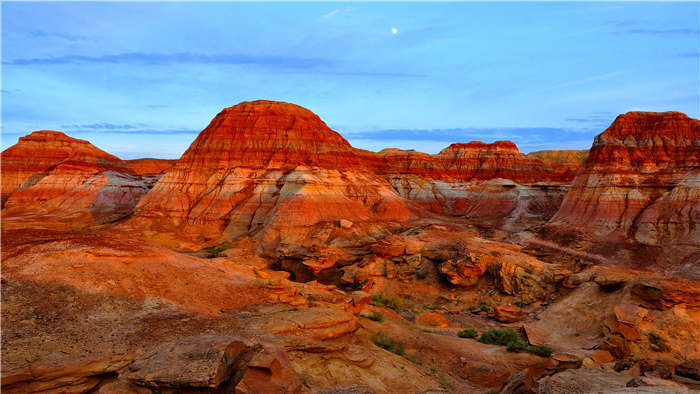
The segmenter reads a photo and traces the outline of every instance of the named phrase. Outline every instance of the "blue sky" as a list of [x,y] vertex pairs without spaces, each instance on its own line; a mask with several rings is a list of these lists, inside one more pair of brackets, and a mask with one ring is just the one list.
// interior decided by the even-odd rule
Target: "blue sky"
[[2,149],[33,130],[54,129],[85,140],[123,158],[150,157],[177,158],[219,110],[245,100],[268,99],[293,102],[311,109],[355,146],[376,151],[386,147],[412,148],[433,153],[454,142],[512,140],[525,152],[542,149],[586,149],[617,115],[630,110],[681,111],[695,118],[700,117],[699,3],[215,3],[2,3]]

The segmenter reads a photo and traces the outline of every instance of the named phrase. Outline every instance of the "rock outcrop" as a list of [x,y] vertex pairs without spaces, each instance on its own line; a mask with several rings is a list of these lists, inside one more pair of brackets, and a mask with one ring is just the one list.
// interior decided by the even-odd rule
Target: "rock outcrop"
[[21,138],[17,144],[2,152],[2,194],[4,219],[15,216],[38,216],[49,217],[48,221],[58,221],[75,225],[85,225],[115,221],[128,215],[141,197],[148,191],[148,187],[136,173],[122,160],[95,147],[87,141],[71,138],[60,132],[43,130],[34,132],[27,136]]
[[210,335],[204,335],[183,338],[176,341],[162,344],[144,357],[136,360],[129,367],[128,379],[138,385],[156,388],[192,389],[216,388],[229,378],[236,367],[237,363],[244,365],[242,361],[253,350],[254,346],[239,338]]
[[145,158],[143,159],[127,160],[126,162],[133,171],[141,177],[141,178],[150,190],[164,174],[168,170],[175,164],[176,160],[155,159],[151,158]]
[[[547,227],[552,232],[573,231],[603,242],[599,248],[603,254],[617,253],[625,261],[637,260],[642,265],[658,265],[672,272],[697,276],[700,253],[700,168],[700,122],[677,112],[654,113],[648,112],[629,112],[618,117],[611,126],[596,138],[588,156],[560,208]],[[617,250],[619,246],[632,243],[631,247]]]
[[413,216],[409,203],[394,193],[389,184],[371,171],[374,154],[354,148],[310,111],[293,104],[268,101],[243,102],[224,110],[205,128],[181,158],[160,180],[136,208],[135,217],[129,225],[199,236],[220,235],[234,237],[244,234],[257,234],[267,239],[273,247],[280,243],[298,243],[316,226],[328,224],[333,227],[341,219],[353,222],[352,229],[341,228],[337,231],[366,231],[369,224],[379,221],[385,223],[405,221]]
[[435,156],[410,150],[385,149],[378,154],[384,158],[379,171],[402,197],[412,200],[433,211],[488,222],[491,227],[501,227],[508,231],[517,231],[546,222],[555,213],[568,189],[567,185],[573,178],[574,172],[570,171],[568,165],[546,165],[537,158],[522,154],[514,143],[507,141],[498,141],[491,144],[476,142],[452,144]]
[[151,175],[162,174],[172,167],[176,162],[177,160],[160,159],[150,158],[139,159],[127,160],[125,161],[132,170],[136,173],[140,175]]
[[528,153],[528,156],[541,160],[544,164],[552,169],[563,178],[572,181],[580,167],[583,165],[588,155],[588,150],[542,150]]
[[522,154],[514,143],[509,141],[499,141],[489,144],[478,141],[452,144],[435,155],[431,155],[410,150],[385,149],[378,154],[384,158],[380,172],[390,175],[396,174],[415,175],[430,179],[448,181],[480,181],[498,178],[509,179],[520,184],[527,184],[550,181],[568,182],[573,178],[563,178],[537,158]]

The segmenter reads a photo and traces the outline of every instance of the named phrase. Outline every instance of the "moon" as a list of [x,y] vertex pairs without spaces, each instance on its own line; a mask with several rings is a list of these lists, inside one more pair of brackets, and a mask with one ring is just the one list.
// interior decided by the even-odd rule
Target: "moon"
[[398,33],[398,29],[394,27],[391,28],[391,32],[393,35],[397,35]]

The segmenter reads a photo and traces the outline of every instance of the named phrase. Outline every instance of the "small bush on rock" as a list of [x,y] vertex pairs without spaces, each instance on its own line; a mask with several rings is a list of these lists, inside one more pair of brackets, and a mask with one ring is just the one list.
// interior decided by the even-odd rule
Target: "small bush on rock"
[[487,344],[492,344],[497,345],[506,346],[512,342],[521,341],[519,334],[515,330],[511,328],[504,329],[491,329],[483,332],[478,340],[480,342]]
[[389,308],[397,311],[403,308],[404,303],[401,299],[394,297],[389,297],[382,294],[377,294],[372,296],[372,300],[370,303],[371,305]]
[[506,346],[508,352],[520,352],[524,351],[543,357],[550,357],[554,350],[550,347],[545,345],[530,345],[523,341],[517,331],[511,328],[506,328],[504,329],[491,329],[483,332],[478,340],[480,342],[490,344]]
[[471,329],[466,329],[459,332],[458,333],[458,337],[463,338],[475,338],[478,336],[478,332],[473,328],[469,328]]
[[507,346],[507,351],[512,352],[519,352],[527,350],[527,344],[519,340],[518,341],[510,342]]
[[372,340],[374,344],[386,350],[393,351],[395,344],[394,340],[382,332],[378,332],[372,336]]
[[369,315],[361,315],[361,317],[367,318],[373,321],[380,322],[382,322],[384,319],[384,315],[378,312],[373,312]]
[[374,334],[371,339],[374,344],[384,349],[394,353],[400,356],[405,356],[405,348],[404,344],[396,342],[383,332],[379,332]]
[[549,357],[552,355],[553,351],[554,350],[550,347],[545,345],[528,345],[526,349],[525,350],[530,353],[543,357]]

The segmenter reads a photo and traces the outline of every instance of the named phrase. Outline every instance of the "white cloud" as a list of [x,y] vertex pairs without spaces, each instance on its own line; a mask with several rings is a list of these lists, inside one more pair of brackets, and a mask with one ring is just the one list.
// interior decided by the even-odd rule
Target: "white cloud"
[[322,17],[325,18],[329,18],[334,16],[341,12],[341,10],[340,9],[336,9],[334,10],[333,10],[328,13],[323,15]]
[[321,16],[321,18],[326,19],[331,18],[340,14],[349,13],[352,9],[351,7],[347,7],[345,8],[339,9],[335,9]]
[[398,33],[398,29],[396,27],[392,27],[391,32],[393,35],[397,35]]

